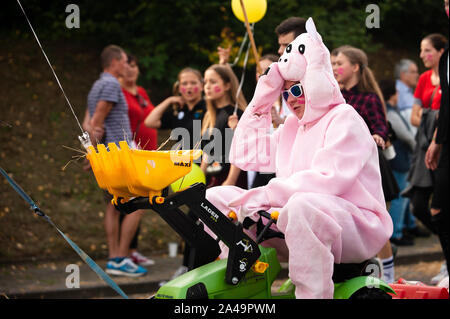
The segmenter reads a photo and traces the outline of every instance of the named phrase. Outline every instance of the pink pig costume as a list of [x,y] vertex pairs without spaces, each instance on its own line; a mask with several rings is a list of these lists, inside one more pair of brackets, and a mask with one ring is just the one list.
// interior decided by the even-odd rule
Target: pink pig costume
[[[242,169],[266,172],[276,172],[276,177],[265,186],[249,190],[242,189],[234,186],[219,186],[207,190],[207,199],[223,212],[236,211],[240,220],[249,217],[256,218],[255,213],[261,209],[272,211],[276,210],[280,213],[276,227],[285,235],[285,241],[274,239],[267,241],[265,245],[278,246],[280,256],[287,249],[289,261],[289,276],[296,287],[295,293],[297,298],[333,298],[334,286],[332,281],[333,263],[356,263],[374,257],[386,243],[393,231],[392,221],[386,209],[381,183],[377,148],[366,124],[353,107],[345,103],[332,72],[329,53],[310,17],[306,25],[307,32],[300,35],[288,46],[278,62],[272,64],[267,74],[259,79],[253,98],[243,115],[235,131],[230,152],[230,162]],[[304,90],[306,102],[304,116],[300,120],[293,112],[273,134],[268,134],[271,121],[270,109],[281,92],[285,80],[300,81]],[[222,258],[227,256],[226,246],[222,244]]]

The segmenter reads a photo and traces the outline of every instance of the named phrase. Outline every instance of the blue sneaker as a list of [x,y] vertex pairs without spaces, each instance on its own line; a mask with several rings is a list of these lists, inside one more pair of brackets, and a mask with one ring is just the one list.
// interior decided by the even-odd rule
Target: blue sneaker
[[108,261],[107,265],[106,266],[106,273],[113,275],[120,276],[138,277],[147,274],[147,270],[144,268],[140,266],[135,264],[130,258],[125,258],[121,261],[119,262],[111,261],[113,260]]

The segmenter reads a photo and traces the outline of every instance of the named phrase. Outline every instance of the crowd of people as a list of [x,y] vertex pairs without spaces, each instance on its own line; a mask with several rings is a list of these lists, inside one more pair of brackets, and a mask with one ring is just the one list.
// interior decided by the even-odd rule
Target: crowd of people
[[[229,160],[230,149],[233,156],[238,157],[231,147],[239,141],[226,139],[230,132],[239,136],[254,125],[252,116],[258,116],[258,126],[269,113],[268,140],[277,139],[277,151],[286,144],[280,138],[292,125],[293,118],[304,122],[308,111],[306,99],[311,103],[312,97],[307,95],[316,92],[301,81],[287,80],[282,83],[268,106],[260,114],[253,110],[261,93],[266,99],[271,88],[265,87],[267,79],[277,79],[279,66],[271,68],[292,50],[291,43],[305,32],[316,38],[315,31],[307,30],[307,19],[292,17],[281,22],[275,31],[279,45],[278,55],[272,53],[262,56],[259,62],[260,73],[256,73],[257,85],[252,102],[248,103],[239,88],[239,82],[228,62],[230,50],[218,47],[220,62],[210,66],[204,72],[190,67],[180,70],[171,95],[155,107],[144,88],[137,84],[139,75],[138,59],[115,45],[106,46],[101,55],[103,72],[90,90],[83,127],[90,135],[93,143],[116,143],[125,139],[130,145],[147,150],[157,150],[158,130],[170,128],[172,136],[182,149],[203,148],[204,154],[200,166],[206,176],[209,199],[219,207],[230,207],[230,202],[237,203],[236,196],[240,198],[242,207],[248,207],[253,200],[248,193],[262,202],[270,202],[272,208],[276,201],[267,194],[267,188],[288,193],[300,187],[290,176],[289,187],[281,183],[285,168],[273,167],[266,169]],[[321,66],[329,67],[338,91],[343,98],[341,102],[352,106],[365,125],[358,137],[364,140],[365,129],[369,132],[375,151],[376,167],[379,175],[383,201],[393,226],[391,233],[381,213],[379,217],[388,238],[381,244],[374,245],[384,280],[394,282],[394,259],[397,246],[414,245],[414,237],[430,236],[432,232],[439,236],[445,258],[440,274],[434,278],[436,283],[448,274],[448,135],[448,41],[442,34],[430,34],[420,42],[420,59],[427,70],[419,76],[419,67],[410,59],[401,59],[393,68],[395,78],[377,80],[365,52],[358,48],[346,45],[333,49]],[[139,226],[143,211],[123,216],[111,204],[112,196],[105,191],[106,211],[105,226],[109,255],[106,272],[116,275],[141,276],[148,272],[144,267],[155,263],[137,251]],[[330,199],[313,185],[308,196],[298,196],[293,203],[306,210],[321,210],[321,198],[325,202]],[[188,271],[189,246],[185,244],[184,261],[173,277]],[[296,257],[289,243],[297,242],[289,234],[289,225],[284,225],[289,254],[292,259]],[[368,171],[356,176],[363,189],[366,182],[363,178],[377,178]],[[343,142],[336,137],[329,153],[337,157],[346,155],[333,149]],[[325,130],[325,135],[333,127],[334,119],[344,115],[336,113]],[[333,251],[344,242],[323,249],[332,249],[335,261],[341,258]],[[347,147],[351,147],[355,136],[345,135]],[[296,296],[314,295],[313,288],[307,293],[299,290]],[[286,216],[290,215],[291,201],[286,201]],[[355,135],[359,130],[359,120],[355,119]],[[297,138],[293,135],[289,145],[297,144]],[[293,176],[301,169],[289,167]],[[335,201],[336,207],[343,198],[340,193]],[[343,171],[351,168],[339,162]],[[378,203],[367,209],[376,211]],[[443,118],[441,109],[445,109],[447,119]],[[338,172],[335,177],[337,183],[341,182]],[[343,206],[350,211],[354,208],[345,204]],[[216,196],[219,190],[227,195]],[[367,167],[373,164],[368,158]],[[299,280],[309,281],[299,275]],[[335,107],[345,114],[346,110]],[[300,198],[311,203],[306,205]],[[369,239],[359,232],[361,238]],[[448,0],[445,4],[448,15]],[[319,52],[329,52],[320,48]],[[321,156],[318,148],[317,157]]]

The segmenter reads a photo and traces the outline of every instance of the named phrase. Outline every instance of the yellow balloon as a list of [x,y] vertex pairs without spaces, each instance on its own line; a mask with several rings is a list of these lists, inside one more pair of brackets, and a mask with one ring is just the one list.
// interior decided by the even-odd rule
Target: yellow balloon
[[200,167],[197,164],[193,163],[192,166],[192,170],[188,174],[174,182],[170,185],[173,192],[174,191],[175,192],[182,189],[187,187],[195,183],[202,183],[206,184],[206,179],[204,174]]
[[[266,12],[267,8],[267,0],[243,0],[247,16],[248,22],[253,23],[257,22],[263,18]],[[241,5],[240,0],[232,0],[231,4],[233,13],[240,21],[245,22],[245,19]]]

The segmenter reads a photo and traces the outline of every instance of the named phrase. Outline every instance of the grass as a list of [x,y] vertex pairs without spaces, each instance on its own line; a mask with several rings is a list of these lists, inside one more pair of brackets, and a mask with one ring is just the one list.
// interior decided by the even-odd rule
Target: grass
[[[81,163],[71,162],[63,172],[62,168],[78,153],[62,146],[81,149],[77,136],[80,131],[62,95],[53,78],[50,70],[32,41],[8,40],[0,48],[0,75],[3,80],[0,89],[1,104],[0,141],[0,164],[55,223],[65,233],[93,258],[104,258],[107,252],[103,222],[105,207],[102,192],[98,187],[93,174],[83,171]],[[0,264],[18,260],[59,259],[73,256],[73,251],[61,236],[44,220],[35,215],[29,208],[27,204],[10,186],[3,177],[0,182]],[[83,116],[86,97],[93,82],[97,79],[99,74],[97,50],[78,47],[68,48],[67,44],[47,46],[47,53],[53,64],[81,122]],[[145,253],[151,253],[166,250],[166,243],[178,237],[160,217],[150,211],[142,220],[139,249]]]

